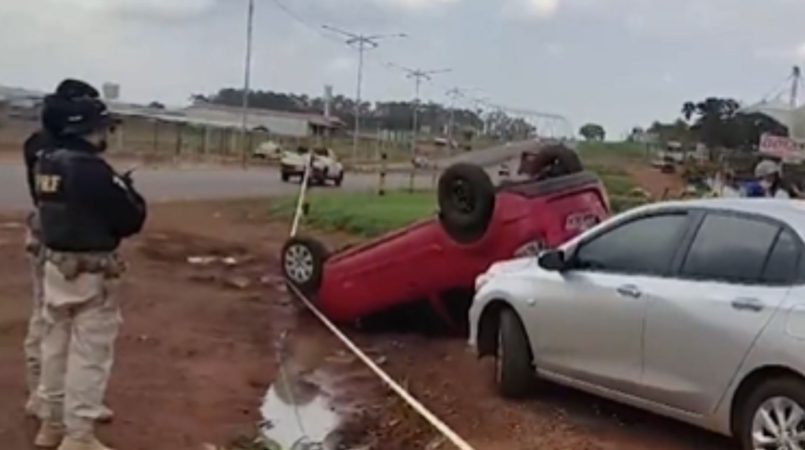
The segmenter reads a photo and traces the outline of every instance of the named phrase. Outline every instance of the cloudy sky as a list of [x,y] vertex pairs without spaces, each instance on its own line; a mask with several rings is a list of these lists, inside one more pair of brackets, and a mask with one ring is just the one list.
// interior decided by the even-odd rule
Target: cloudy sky
[[[325,83],[334,85],[336,92],[354,94],[356,54],[319,27],[324,24],[367,34],[405,32],[410,38],[385,41],[366,58],[365,99],[410,99],[414,85],[398,70],[384,66],[384,62],[429,69],[452,68],[423,87],[423,97],[445,102],[445,87],[458,86],[503,105],[566,114],[576,127],[587,121],[602,123],[615,138],[634,125],[676,118],[682,102],[710,95],[730,96],[747,101],[757,100],[785,78],[792,64],[805,62],[805,0],[280,0],[298,19],[280,8],[275,0],[256,0],[253,87],[319,95]],[[184,104],[191,93],[210,93],[224,86],[242,86],[246,0],[0,0],[0,84],[49,90],[64,76],[82,77],[96,83],[111,81],[121,83],[123,100]]]

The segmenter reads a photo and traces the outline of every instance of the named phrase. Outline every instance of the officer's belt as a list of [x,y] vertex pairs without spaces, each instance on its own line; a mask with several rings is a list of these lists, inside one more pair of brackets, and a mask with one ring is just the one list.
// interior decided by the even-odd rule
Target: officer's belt
[[118,278],[125,272],[125,266],[123,262],[116,253],[68,253],[58,252],[47,249],[45,251],[45,259],[56,266],[62,274],[68,280],[73,280],[84,274],[102,274],[109,279]]

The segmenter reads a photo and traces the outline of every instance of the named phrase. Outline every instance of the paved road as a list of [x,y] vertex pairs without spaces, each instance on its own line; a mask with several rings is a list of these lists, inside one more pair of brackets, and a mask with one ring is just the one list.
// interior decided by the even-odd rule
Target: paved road
[[[297,191],[298,183],[282,183],[278,170],[272,169],[252,169],[244,171],[238,168],[190,169],[166,168],[157,169],[141,169],[134,175],[136,186],[151,202],[191,199],[216,199],[274,195],[291,194]],[[5,161],[0,166],[0,210],[20,210],[28,208],[30,204],[22,165]],[[378,175],[372,174],[347,173],[342,189],[354,191],[371,190],[377,187]],[[409,184],[409,176],[404,174],[390,174],[387,178],[387,189],[406,188]],[[433,175],[420,173],[415,178],[415,187],[420,188],[427,188],[432,185]]]
[[[135,175],[135,181],[139,190],[152,202],[200,199],[218,199],[259,196],[291,194],[297,191],[299,184],[282,182],[277,169],[265,168],[253,168],[245,171],[237,167],[209,168],[183,168],[166,167],[158,169],[139,169]],[[434,175],[455,162],[471,162],[486,167],[494,179],[497,165],[518,156],[522,150],[534,142],[527,141],[480,151],[470,152],[453,157],[436,160],[437,172],[419,170],[415,177],[415,187],[419,189],[433,187],[435,180]],[[30,203],[24,178],[24,167],[15,160],[0,160],[0,210],[20,210],[28,208]],[[342,189],[353,191],[373,190],[377,187],[378,175],[367,173],[348,173]],[[386,184],[388,190],[409,188],[410,176],[405,173],[388,173]],[[404,164],[396,169],[410,170],[410,164]]]
[[[535,141],[529,140],[509,144],[491,148],[480,151],[475,151],[463,153],[453,156],[440,158],[431,160],[431,164],[437,171],[441,171],[453,164],[461,162],[466,162],[476,164],[489,169],[494,169],[502,163],[507,161],[511,161],[519,158],[522,151],[526,149],[531,148],[535,145]],[[397,163],[389,165],[390,171],[406,171],[410,169],[411,163]]]

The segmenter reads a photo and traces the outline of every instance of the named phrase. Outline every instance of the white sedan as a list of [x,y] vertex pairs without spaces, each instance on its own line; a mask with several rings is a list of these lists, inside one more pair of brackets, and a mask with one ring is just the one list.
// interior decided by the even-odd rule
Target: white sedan
[[805,450],[805,243],[805,202],[768,199],[710,199],[648,205],[609,219],[555,250],[549,250],[539,255],[495,264],[476,281],[477,292],[470,313],[471,343],[480,355],[496,356],[496,379],[500,392],[507,397],[521,397],[534,387],[534,375],[690,423],[737,439],[742,450],[778,449]]

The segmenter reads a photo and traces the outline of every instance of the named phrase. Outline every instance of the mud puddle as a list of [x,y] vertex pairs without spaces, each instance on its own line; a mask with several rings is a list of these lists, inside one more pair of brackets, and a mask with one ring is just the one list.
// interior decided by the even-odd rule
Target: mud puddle
[[276,378],[269,387],[262,401],[260,412],[262,420],[259,427],[260,439],[268,450],[367,450],[367,430],[356,423],[369,407],[358,398],[343,383],[345,375],[347,379],[355,379],[355,369],[340,371],[335,368],[344,364],[333,364],[333,355],[310,336],[304,335],[289,339],[287,332],[277,340],[278,368]]
[[322,386],[304,377],[281,375],[279,379],[270,387],[264,398],[260,411],[263,421],[260,426],[261,435],[270,450],[346,450],[341,444],[342,439],[339,429],[346,421],[333,406],[331,400],[332,396],[325,392]]

